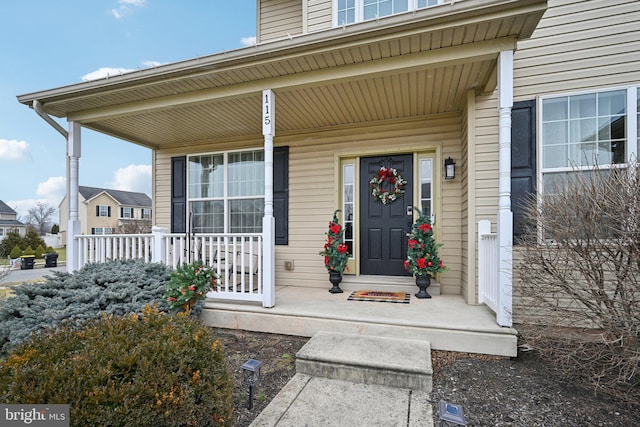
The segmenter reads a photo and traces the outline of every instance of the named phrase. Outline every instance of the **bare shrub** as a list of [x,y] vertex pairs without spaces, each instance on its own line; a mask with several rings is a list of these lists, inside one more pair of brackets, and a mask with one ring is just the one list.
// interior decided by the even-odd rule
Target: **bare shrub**
[[562,183],[526,203],[529,227],[516,250],[517,263],[514,293],[518,313],[524,313],[517,321],[524,324],[520,329],[525,339],[557,368],[571,377],[588,381],[599,392],[604,392],[626,401],[640,403],[640,172],[637,161],[627,167],[607,170],[596,167],[588,171],[575,171],[567,175]]

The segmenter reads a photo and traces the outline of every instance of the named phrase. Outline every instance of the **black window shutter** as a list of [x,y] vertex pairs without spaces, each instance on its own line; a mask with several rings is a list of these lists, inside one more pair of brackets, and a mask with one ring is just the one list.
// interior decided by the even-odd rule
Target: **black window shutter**
[[94,235],[95,235],[95,229],[93,226],[91,229],[91,234]]
[[120,217],[123,218],[124,216],[124,208],[121,207],[120,210]]
[[514,222],[513,227],[514,243],[518,243],[516,237],[522,236],[524,229],[524,208],[523,204],[531,194],[536,194],[536,106],[535,100],[514,103],[511,116],[512,120],[511,135],[511,199]]
[[186,156],[181,156],[179,157],[172,157],[171,162],[171,233],[186,233]]
[[275,228],[275,241],[276,245],[288,245],[288,162],[289,146],[283,147],[274,147],[274,206]]
[[96,207],[96,215],[97,217],[100,216],[100,207],[98,204]]
[[111,217],[111,206],[108,206],[108,217]]

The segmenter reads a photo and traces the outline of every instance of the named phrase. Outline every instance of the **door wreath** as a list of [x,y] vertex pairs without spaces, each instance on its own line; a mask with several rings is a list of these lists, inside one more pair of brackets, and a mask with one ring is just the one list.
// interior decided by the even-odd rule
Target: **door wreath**
[[[370,180],[369,184],[372,196],[376,201],[385,204],[389,204],[397,199],[404,191],[404,185],[407,183],[395,168],[387,168],[382,166],[376,175]],[[391,187],[389,191],[382,188],[383,183],[388,180]]]

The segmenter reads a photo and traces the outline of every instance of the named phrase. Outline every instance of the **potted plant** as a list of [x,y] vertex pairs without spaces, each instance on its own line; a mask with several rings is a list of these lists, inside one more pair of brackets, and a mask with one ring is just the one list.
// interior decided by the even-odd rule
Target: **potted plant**
[[333,219],[329,224],[329,228],[325,235],[327,236],[327,240],[322,251],[318,253],[324,257],[325,266],[329,273],[329,279],[333,286],[329,291],[331,293],[343,293],[339,286],[342,279],[342,275],[346,268],[349,257],[348,247],[344,242],[344,230],[338,221],[337,214],[340,210],[336,210],[333,215]]
[[175,271],[171,273],[170,280],[167,284],[167,289],[164,296],[172,307],[178,309],[190,310],[200,300],[204,299],[207,292],[215,288],[219,277],[213,268],[205,265],[201,259],[192,263],[180,265]]
[[405,269],[411,274],[416,277],[416,284],[419,288],[419,292],[414,295],[418,298],[431,298],[426,290],[430,285],[431,276],[447,270],[442,261],[438,255],[438,248],[442,246],[442,243],[436,243],[433,237],[433,230],[429,218],[421,213],[421,211],[415,208],[419,215],[417,221],[412,225],[412,229],[408,239],[408,243],[407,258],[404,262]]

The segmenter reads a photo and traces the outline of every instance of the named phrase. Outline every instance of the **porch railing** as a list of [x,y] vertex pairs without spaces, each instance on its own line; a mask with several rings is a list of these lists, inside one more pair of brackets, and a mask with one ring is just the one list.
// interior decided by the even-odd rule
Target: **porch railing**
[[484,303],[497,314],[501,312],[501,296],[498,272],[498,243],[497,234],[491,232],[491,223],[487,220],[482,220],[478,222],[478,267],[479,303]]
[[262,234],[201,234],[188,237],[184,234],[168,234],[166,229],[157,228],[152,234],[130,235],[80,235],[75,237],[78,242],[77,265],[81,269],[86,263],[99,263],[114,259],[142,259],[146,262],[159,262],[174,268],[182,264],[201,259],[208,265],[214,268],[220,277],[217,288],[206,296],[211,298],[228,299],[247,301],[263,301],[264,289],[264,239]]

